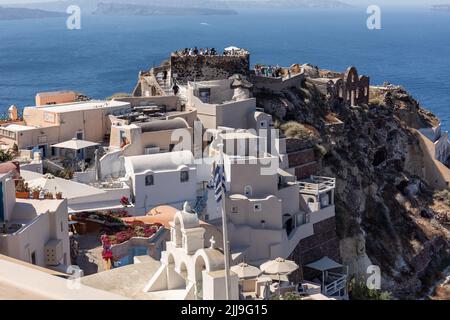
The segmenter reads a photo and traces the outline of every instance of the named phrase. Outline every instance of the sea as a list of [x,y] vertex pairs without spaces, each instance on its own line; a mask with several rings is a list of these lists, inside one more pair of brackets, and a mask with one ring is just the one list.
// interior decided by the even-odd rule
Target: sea
[[145,17],[125,16],[118,17],[81,14],[81,30],[68,30],[65,17],[35,20],[0,21],[0,112],[5,112],[13,103],[21,108],[33,104],[36,92],[59,90],[76,90],[94,98],[102,99],[119,92],[131,92],[136,83],[139,70],[146,70],[168,58],[171,51],[187,47],[214,47],[219,49],[230,46],[244,47],[251,52],[251,63],[288,66],[295,63],[308,63],[332,70],[344,71],[350,65],[356,66],[360,74],[370,75],[372,84],[382,84],[386,82],[402,85],[426,108],[432,111],[441,119],[444,129],[450,130],[450,12],[441,12],[423,8],[381,8],[381,29],[368,30],[366,8],[338,9],[254,10],[241,10],[238,15],[220,16],[149,16]]

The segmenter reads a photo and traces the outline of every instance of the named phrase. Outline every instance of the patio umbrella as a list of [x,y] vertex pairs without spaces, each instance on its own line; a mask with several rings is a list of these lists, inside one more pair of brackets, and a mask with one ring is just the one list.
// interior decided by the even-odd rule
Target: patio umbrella
[[[280,283],[281,281],[281,275],[287,275],[298,269],[299,267],[294,261],[286,260],[280,257],[279,258],[267,262],[261,265],[260,268],[262,270],[267,274],[278,275],[278,279]],[[279,294],[281,297],[281,285],[279,285]]]
[[257,277],[262,274],[262,271],[258,268],[254,266],[249,265],[246,263],[241,263],[230,268],[232,269],[230,270],[237,274],[240,279],[256,278]]
[[287,274],[291,273],[299,268],[299,267],[294,261],[286,260],[282,258],[278,258],[267,262],[261,265],[260,268],[263,271],[268,274]]

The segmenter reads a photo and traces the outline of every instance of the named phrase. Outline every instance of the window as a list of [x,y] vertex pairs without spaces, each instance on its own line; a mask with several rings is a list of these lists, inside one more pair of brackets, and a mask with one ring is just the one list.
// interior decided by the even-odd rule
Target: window
[[146,186],[150,186],[154,185],[154,176],[152,175],[147,175],[145,178],[145,184]]
[[64,232],[64,228],[62,220],[60,223],[60,228],[61,232]]
[[200,88],[199,91],[199,96],[200,100],[204,103],[210,103],[211,89],[209,88]]
[[188,182],[189,180],[189,172],[187,171],[181,171],[180,174],[180,182]]
[[77,131],[76,135],[76,139],[81,140],[85,139],[84,138],[84,132],[82,131]]
[[260,122],[260,128],[267,128],[267,120],[263,120],[261,121]]
[[232,208],[232,213],[238,213],[238,206],[237,205],[233,205]]
[[251,197],[252,195],[252,187],[250,186],[245,186],[244,189],[244,195],[247,197]]
[[255,203],[253,207],[255,212],[260,212],[262,209],[261,204],[257,203],[256,205]]

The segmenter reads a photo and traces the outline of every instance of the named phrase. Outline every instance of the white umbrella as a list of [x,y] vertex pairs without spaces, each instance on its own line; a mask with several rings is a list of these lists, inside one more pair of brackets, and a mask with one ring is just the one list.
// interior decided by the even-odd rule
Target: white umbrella
[[223,50],[228,51],[238,51],[242,49],[235,46],[231,46],[226,48]]
[[286,260],[282,258],[278,258],[267,262],[261,265],[260,268],[263,271],[268,274],[287,274],[291,273],[299,268],[299,267],[294,261]]
[[[269,274],[274,274],[278,275],[278,279],[280,283],[281,281],[281,275],[286,275],[291,273],[299,268],[299,267],[294,261],[286,260],[280,257],[279,258],[267,262],[261,265],[260,268],[262,270],[266,273]],[[279,294],[281,297],[281,285],[279,285]]]
[[246,263],[241,263],[230,268],[232,269],[230,270],[237,274],[240,279],[256,278],[257,277],[262,274],[262,271],[258,268],[254,266],[249,265]]

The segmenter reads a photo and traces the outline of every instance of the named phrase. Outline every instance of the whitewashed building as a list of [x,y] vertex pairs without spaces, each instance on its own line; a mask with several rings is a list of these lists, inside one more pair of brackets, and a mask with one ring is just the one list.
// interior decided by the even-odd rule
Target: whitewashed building
[[28,200],[16,199],[15,192],[15,184],[10,173],[0,176],[0,253],[8,256],[40,266],[65,270],[66,266],[70,264],[70,256],[68,222],[68,215],[67,200]]
[[198,181],[197,172],[197,167],[194,163],[192,152],[188,151],[178,151],[176,152],[137,156],[129,157],[125,157],[125,164],[126,178],[129,179],[132,191],[132,198],[135,208],[135,214],[140,214],[145,213],[153,207],[164,204],[168,204],[180,208],[185,201],[195,202],[197,198],[197,185]]

